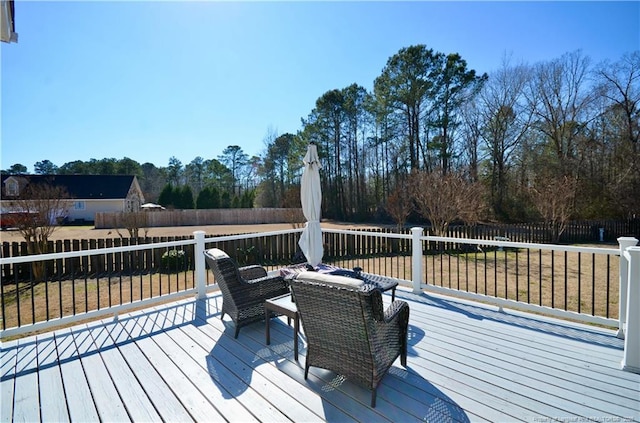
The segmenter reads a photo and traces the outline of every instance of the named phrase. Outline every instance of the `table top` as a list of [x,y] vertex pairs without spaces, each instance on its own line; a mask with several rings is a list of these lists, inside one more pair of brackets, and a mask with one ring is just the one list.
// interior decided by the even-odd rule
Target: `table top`
[[[304,264],[299,264],[282,268],[280,269],[280,273],[282,277],[288,278],[292,278],[301,272],[308,271],[307,264],[303,263]],[[334,266],[320,263],[320,264],[312,269],[320,273],[330,273],[340,269],[339,267]]]
[[[367,283],[372,284],[384,291],[398,287],[398,281],[393,279],[382,276],[372,274],[356,272],[355,270],[350,270],[331,265],[321,263],[313,269],[320,273],[331,274],[356,278],[364,280]],[[300,273],[306,271],[307,271],[306,264],[301,264],[279,269],[282,276],[286,279],[292,279]]]
[[294,312],[297,312],[297,308],[295,303],[292,299],[291,294],[287,294],[269,299],[266,300],[266,303]]

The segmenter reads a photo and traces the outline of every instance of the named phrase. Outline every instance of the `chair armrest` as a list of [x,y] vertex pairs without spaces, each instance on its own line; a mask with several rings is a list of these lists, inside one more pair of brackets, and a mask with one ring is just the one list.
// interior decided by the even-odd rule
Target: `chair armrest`
[[238,269],[241,277],[246,280],[251,280],[265,277],[267,276],[267,272],[262,266],[258,265],[248,265],[250,266],[245,266]]
[[259,295],[268,298],[286,294],[290,292],[288,284],[283,277],[278,275],[279,276],[269,276],[251,280],[244,282],[251,286],[251,290],[259,293]]
[[408,323],[409,305],[404,301],[396,300],[384,311],[384,322],[389,323],[396,319],[404,320],[406,317]]
[[[395,348],[403,349],[407,342],[409,315],[410,310],[408,305],[405,301],[396,300],[384,311],[383,318],[374,322],[370,327],[371,331],[369,339],[372,351],[378,351],[383,350],[390,354],[394,354],[399,351]],[[377,355],[378,359],[382,360],[383,355]]]

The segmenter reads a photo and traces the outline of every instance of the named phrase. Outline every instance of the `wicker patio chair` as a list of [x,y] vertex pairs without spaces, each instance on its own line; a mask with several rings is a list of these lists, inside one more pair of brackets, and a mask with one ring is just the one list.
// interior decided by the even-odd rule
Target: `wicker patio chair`
[[205,259],[214,275],[216,283],[220,286],[223,299],[221,318],[222,320],[225,314],[229,315],[235,324],[235,333],[233,337],[237,338],[240,328],[256,321],[263,320],[265,316],[264,305],[265,300],[289,293],[288,285],[281,276],[267,277],[267,272],[262,266],[254,265],[238,267],[235,261],[220,249],[215,248],[204,251]]
[[370,284],[365,284],[358,288],[349,288],[295,278],[290,283],[307,340],[307,349],[304,376],[306,380],[310,366],[331,370],[363,385],[372,390],[371,406],[376,407],[376,391],[379,383],[399,355],[402,366],[406,367],[409,308],[407,302],[396,300],[384,311],[381,290]]

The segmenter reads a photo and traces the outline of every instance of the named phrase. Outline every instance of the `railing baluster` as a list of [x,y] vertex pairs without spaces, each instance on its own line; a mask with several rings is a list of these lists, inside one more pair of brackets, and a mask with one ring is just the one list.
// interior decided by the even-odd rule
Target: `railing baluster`
[[596,294],[595,279],[596,281],[595,274],[595,270],[596,266],[595,259],[595,254],[592,253],[592,286],[591,290],[592,298],[592,315],[595,315],[595,300]]
[[[16,301],[17,315],[18,327],[21,326],[21,319],[20,298],[20,293],[19,284],[17,278],[16,279],[16,287],[15,291],[16,295]],[[32,307],[32,318],[35,323],[35,307]],[[34,300],[33,289],[33,285],[32,283],[31,289],[32,305]]]
[[508,300],[508,261],[507,248],[503,248],[504,254],[504,274],[505,290],[505,294],[504,298]]
[[477,295],[478,291],[478,264],[477,266],[478,258],[478,249],[476,248],[474,252],[474,265],[475,273],[474,271],[475,277],[475,292]]
[[564,275],[564,310],[568,310],[568,270],[568,254],[566,250],[564,253],[564,270],[565,268]]
[[[49,285],[45,278],[44,284],[45,288],[46,306],[46,321],[50,320],[50,312],[49,291]],[[34,303],[34,299],[33,288],[35,284],[36,280],[34,278],[33,271],[33,267],[32,265],[31,281],[32,303],[33,305]],[[35,319],[33,322],[35,323]]]
[[488,291],[487,272],[487,255],[486,250],[482,253],[484,253],[484,292],[485,295],[488,295]]
[[551,308],[555,308],[555,251],[552,250],[551,253]]
[[610,314],[609,310],[610,298],[610,256],[607,255],[606,277],[606,312],[605,317],[609,318]]
[[578,280],[578,287],[577,285],[578,293],[578,299],[577,304],[578,302],[577,309],[578,313],[582,312],[581,311],[581,302],[582,297],[581,290],[581,276],[582,272],[581,259],[581,252],[578,252],[578,272],[577,276]]
[[496,250],[493,250],[493,294],[496,298],[499,297],[498,290],[498,249],[494,249]]
[[64,311],[63,302],[63,294],[62,281],[59,273],[58,276],[58,292],[59,300],[60,312],[60,316],[58,317],[62,318],[63,316],[63,309]]
[[516,301],[519,301],[519,264],[518,251],[519,251],[516,247],[515,252],[515,265],[516,273],[515,277],[516,277],[515,281],[516,287],[516,293],[515,297]]
[[539,260],[539,301],[538,305],[542,306],[543,286],[543,276],[542,255],[542,250],[540,249],[538,250]]
[[530,249],[527,249],[527,303],[531,304],[530,293],[531,289],[530,278]]

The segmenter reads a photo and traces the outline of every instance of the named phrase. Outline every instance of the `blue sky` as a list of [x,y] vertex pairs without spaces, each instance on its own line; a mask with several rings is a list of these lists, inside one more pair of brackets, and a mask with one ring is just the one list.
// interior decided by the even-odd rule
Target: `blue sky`
[[197,156],[216,159],[227,145],[239,145],[249,155],[262,154],[268,131],[296,133],[322,93],[357,83],[370,90],[389,57],[403,47],[422,43],[442,53],[459,53],[473,70],[490,73],[499,67],[506,53],[514,60],[532,64],[580,49],[594,61],[617,60],[626,52],[640,49],[640,2],[203,2],[113,1],[34,2],[16,0],[17,44],[1,44],[1,169],[20,162],[33,172],[33,163],[47,159],[59,166],[69,161],[124,157],[165,167],[172,155],[187,164]]

